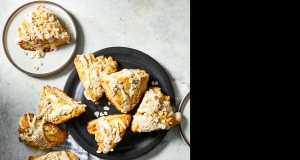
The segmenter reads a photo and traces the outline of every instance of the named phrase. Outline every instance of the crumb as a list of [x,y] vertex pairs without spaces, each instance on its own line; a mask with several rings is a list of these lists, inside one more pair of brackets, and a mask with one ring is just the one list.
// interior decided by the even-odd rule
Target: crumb
[[95,111],[94,114],[98,119],[99,116],[99,111]]
[[42,66],[43,64],[40,60],[38,64],[40,66]]
[[29,54],[26,52],[24,52],[24,55],[27,56]]
[[110,108],[106,106],[105,105],[103,109],[105,110],[109,110]]
[[38,66],[34,66],[34,69],[37,70],[40,68]]
[[103,112],[100,112],[100,116],[104,116]]
[[104,115],[108,115],[108,114],[105,110]]

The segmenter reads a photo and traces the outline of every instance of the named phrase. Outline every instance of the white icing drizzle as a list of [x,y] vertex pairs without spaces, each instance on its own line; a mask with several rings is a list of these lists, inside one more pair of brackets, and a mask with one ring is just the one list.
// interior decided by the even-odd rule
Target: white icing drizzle
[[[23,38],[19,36],[18,36],[15,41],[17,44],[23,41],[27,42],[35,48],[37,57],[44,57],[45,54],[43,50],[46,44],[40,44],[35,41],[37,37],[38,38],[42,40],[46,39],[49,43],[51,47],[50,51],[51,50],[52,50],[56,51],[57,49],[56,45],[54,43],[54,37],[58,39],[68,36],[68,32],[61,32],[59,28],[56,28],[56,24],[55,17],[54,13],[49,9],[43,5],[39,5],[38,7],[40,8],[40,13],[36,10],[31,12],[31,13],[26,14],[24,18],[30,27],[28,32],[26,32],[26,31],[22,25],[19,26],[23,35],[26,36]],[[68,38],[68,43],[70,43],[69,39]],[[43,18],[43,23],[42,21]]]
[[[106,117],[99,117],[98,120],[99,133],[96,133],[96,134],[101,137],[99,139],[103,142],[101,143],[98,142],[98,148],[97,153],[108,153],[109,151],[113,151],[113,149],[111,146],[112,141],[114,141],[116,143],[118,143],[121,139],[120,131],[120,127],[119,124],[125,129],[126,129],[126,125],[120,120],[116,120],[111,127],[109,123],[106,119]],[[107,134],[108,133],[110,134]]]
[[27,142],[25,143],[34,142],[36,146],[43,150],[44,149],[52,147],[52,146],[47,140],[44,135],[43,126],[45,122],[46,122],[44,118],[42,119],[40,124],[36,128],[36,124],[37,118],[41,118],[39,117],[34,115],[34,116],[31,122],[30,120],[30,116],[28,112],[26,115],[26,118],[29,125],[29,128],[25,128],[21,123],[21,121],[19,122],[20,124],[20,128],[28,132],[20,133],[20,135],[19,136],[21,140]]
[[[86,79],[82,79],[83,85],[85,89],[84,90],[84,94],[85,96],[88,100],[92,100],[91,96],[90,96],[86,90],[89,88],[92,88],[95,95],[96,93],[97,97],[101,97],[103,95],[103,91],[100,84],[100,79],[102,71],[101,70],[97,70],[99,71],[99,75],[98,75],[96,70],[92,69],[92,73],[91,74],[89,69],[90,67],[92,68],[96,66],[98,66],[98,64],[96,64],[90,55],[91,54],[84,54],[82,55],[76,55],[79,57],[79,61],[83,64],[83,68],[85,72],[85,75]],[[92,82],[94,86],[93,88],[92,86]]]
[[[122,109],[121,111],[122,113],[126,113],[130,108],[131,106],[131,102],[130,100],[135,93],[139,90],[141,81],[141,77],[139,75],[135,70],[131,69],[124,69],[120,71],[119,71],[106,76],[109,80],[109,86],[112,92],[113,92],[112,96],[116,96],[115,95],[119,89],[120,90],[123,97]],[[118,80],[118,75],[124,76],[124,75],[128,77],[130,85],[129,93],[127,94],[122,83]]]
[[181,120],[181,116],[180,112],[178,112],[174,113],[171,106],[166,101],[161,104],[160,101],[159,94],[157,94],[151,89],[149,89],[145,94],[139,107],[136,114],[134,115],[133,116],[133,120],[138,122],[138,126],[139,132],[149,132],[154,130],[167,129],[171,128],[172,124],[172,122],[168,122],[169,117],[170,118],[174,118],[179,121]]

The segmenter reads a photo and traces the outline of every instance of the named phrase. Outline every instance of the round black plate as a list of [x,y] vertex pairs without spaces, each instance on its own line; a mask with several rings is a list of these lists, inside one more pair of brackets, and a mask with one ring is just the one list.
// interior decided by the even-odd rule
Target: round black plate
[[[74,68],[67,80],[64,90],[70,97],[87,105],[86,112],[77,117],[70,120],[65,123],[68,131],[79,145],[88,152],[100,158],[109,159],[117,159],[119,160],[136,158],[145,154],[150,151],[159,144],[166,134],[168,130],[154,131],[147,133],[133,133],[130,129],[130,125],[127,129],[125,134],[121,140],[116,146],[113,151],[106,154],[100,153],[96,153],[98,147],[94,135],[89,134],[87,131],[87,122],[97,117],[94,114],[95,111],[104,112],[103,107],[107,105],[110,109],[107,114],[122,114],[111,105],[109,105],[105,95],[100,99],[100,103],[96,105],[84,97],[83,90],[83,86],[80,81],[75,67]],[[148,84],[148,87],[152,85],[151,81],[157,81],[160,88],[163,93],[171,97],[171,103],[175,105],[175,96],[172,84],[167,74],[157,61],[143,52],[134,49],[123,47],[110,47],[98,51],[94,53],[95,57],[102,55],[108,56],[112,56],[112,58],[118,62],[118,66],[119,71],[125,68],[129,69],[134,68],[144,69],[150,76]],[[129,112],[130,114],[134,114],[138,107],[138,104],[134,109]]]

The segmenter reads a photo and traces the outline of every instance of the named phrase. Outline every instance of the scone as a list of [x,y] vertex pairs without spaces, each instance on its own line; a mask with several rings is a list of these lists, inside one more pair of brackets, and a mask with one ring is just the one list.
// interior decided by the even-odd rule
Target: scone
[[161,92],[161,88],[160,88],[156,86],[151,86],[146,92],[136,112],[133,116],[132,122],[131,125],[131,130],[134,132],[149,132],[159,130],[167,130],[176,125],[180,123],[181,119],[181,113],[179,112],[175,112],[174,114],[171,104],[170,100],[170,96],[166,95],[165,95]]
[[75,154],[70,151],[53,151],[37,156],[30,156],[28,160],[79,160],[79,157]]
[[19,141],[23,143],[33,147],[33,148],[38,149],[44,150],[55,146],[61,144],[65,142],[67,137],[67,131],[64,130],[58,126],[50,122],[48,122],[43,118],[32,113],[24,113],[20,118],[18,127],[19,137]]
[[139,69],[123,69],[123,70],[113,73],[110,74],[106,76],[101,79],[101,84],[104,90],[106,97],[112,104],[116,109],[122,113],[127,113],[133,109],[140,101],[147,88],[148,81],[150,76],[145,70]]
[[42,87],[39,94],[39,100],[40,100],[38,104],[39,110],[39,115],[43,117],[45,117],[46,120],[55,124],[60,124],[65,122],[70,119],[74,118],[80,115],[86,111],[86,105],[70,97],[64,92],[60,89],[52,86],[47,85]]
[[38,5],[36,9],[30,13],[26,14],[21,24],[18,28],[18,37],[16,38],[16,42],[22,49],[27,50],[36,51],[35,54],[38,58],[44,57],[45,52],[49,52],[52,50],[56,51],[58,47],[65,45],[70,44],[70,36],[63,27],[54,13],[44,5]]
[[100,82],[101,77],[102,77],[115,72],[118,70],[118,63],[111,56],[107,57],[103,55],[95,58],[94,54],[93,53],[89,53],[87,54],[77,55],[74,60],[74,64],[75,66],[80,80],[83,85],[84,89],[84,94],[86,98],[96,104],[99,104],[98,100],[103,96],[104,92]]
[[97,143],[98,147],[97,153],[103,153],[105,154],[109,152],[113,152],[115,147],[122,138],[124,135],[126,130],[130,123],[131,119],[131,114],[110,114],[112,115],[105,116],[95,119],[89,121],[87,125],[87,129],[90,134],[95,135],[95,139]]

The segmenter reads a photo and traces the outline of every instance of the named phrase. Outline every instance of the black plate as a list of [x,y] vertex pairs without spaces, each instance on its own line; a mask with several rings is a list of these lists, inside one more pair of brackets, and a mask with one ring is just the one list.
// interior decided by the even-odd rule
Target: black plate
[[[103,106],[109,106],[108,114],[122,114],[111,105],[108,105],[108,101],[104,95],[100,100],[100,104],[96,105],[84,97],[83,90],[83,86],[80,81],[75,67],[67,80],[64,90],[70,97],[87,105],[86,112],[76,118],[70,120],[65,123],[68,131],[79,145],[88,152],[100,158],[109,159],[117,159],[119,160],[136,158],[145,154],[150,151],[159,144],[166,134],[168,130],[155,131],[147,133],[134,133],[130,130],[130,126],[128,127],[124,136],[114,149],[114,151],[106,154],[100,153],[96,153],[98,147],[94,135],[90,135],[87,131],[87,122],[97,117],[94,114],[95,111],[103,112]],[[134,49],[123,47],[110,47],[98,51],[94,53],[95,57],[102,55],[111,56],[118,62],[118,66],[119,71],[125,68],[129,69],[134,68],[144,69],[150,76],[148,84],[148,87],[152,85],[151,81],[157,81],[159,86],[164,94],[171,96],[171,103],[175,105],[175,96],[172,84],[167,74],[157,61],[143,52]],[[128,112],[133,115],[137,109],[138,104],[134,109]]]

